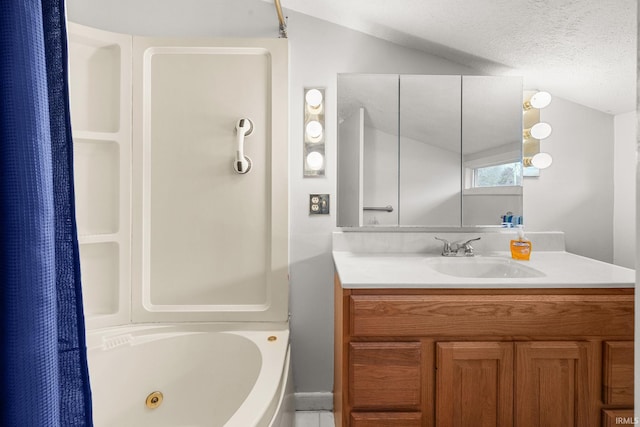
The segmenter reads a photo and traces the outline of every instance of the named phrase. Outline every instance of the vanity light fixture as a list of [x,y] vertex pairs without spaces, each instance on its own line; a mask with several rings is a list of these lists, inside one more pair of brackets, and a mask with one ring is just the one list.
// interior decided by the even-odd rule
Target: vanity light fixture
[[550,104],[552,97],[548,92],[535,90],[525,90],[523,96],[523,176],[540,176],[540,169],[545,169],[551,165],[553,160],[551,155],[540,150],[541,140],[549,137],[552,132],[552,128],[550,124],[540,120],[541,115],[540,110],[546,107]]
[[304,88],[304,105],[303,142],[304,146],[303,151],[303,165],[304,177],[317,177],[325,175],[325,117],[324,98],[325,90],[322,88]]

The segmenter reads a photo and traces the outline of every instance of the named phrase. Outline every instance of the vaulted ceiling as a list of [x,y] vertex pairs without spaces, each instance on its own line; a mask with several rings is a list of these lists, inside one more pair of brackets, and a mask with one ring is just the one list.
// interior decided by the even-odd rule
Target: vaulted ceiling
[[604,112],[615,114],[633,111],[636,107],[637,29],[637,0],[365,0],[281,0],[283,8],[309,15],[406,46],[422,50],[472,67],[483,73],[495,75],[519,75],[525,77],[525,87],[546,90],[556,95]]

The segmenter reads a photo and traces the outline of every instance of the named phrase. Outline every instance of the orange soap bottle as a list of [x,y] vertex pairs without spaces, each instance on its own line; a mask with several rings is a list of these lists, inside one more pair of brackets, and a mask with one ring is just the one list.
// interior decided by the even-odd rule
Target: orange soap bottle
[[517,240],[510,240],[510,247],[512,258],[516,260],[529,260],[532,248],[531,242],[524,237],[524,232],[522,226],[518,226],[518,236]]

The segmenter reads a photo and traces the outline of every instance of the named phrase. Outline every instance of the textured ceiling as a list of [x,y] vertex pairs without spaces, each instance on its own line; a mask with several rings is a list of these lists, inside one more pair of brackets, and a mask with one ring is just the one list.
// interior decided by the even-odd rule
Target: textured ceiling
[[306,14],[406,46],[422,50],[472,67],[486,74],[499,75],[519,75],[525,77],[525,87],[547,90],[553,94],[608,113],[616,114],[635,110],[636,106],[637,22],[637,0],[371,0],[282,0],[283,8]]

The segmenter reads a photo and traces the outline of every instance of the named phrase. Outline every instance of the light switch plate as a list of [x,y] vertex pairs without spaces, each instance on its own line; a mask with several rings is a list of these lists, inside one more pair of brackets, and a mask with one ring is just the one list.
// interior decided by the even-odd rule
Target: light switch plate
[[309,203],[309,215],[324,215],[330,213],[330,198],[329,194],[310,194]]

